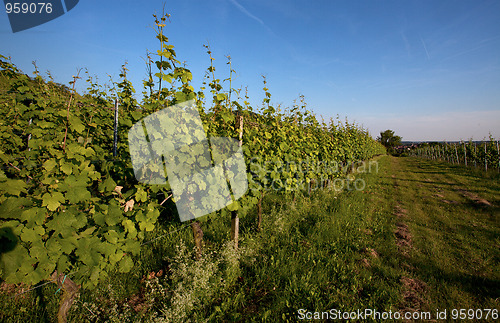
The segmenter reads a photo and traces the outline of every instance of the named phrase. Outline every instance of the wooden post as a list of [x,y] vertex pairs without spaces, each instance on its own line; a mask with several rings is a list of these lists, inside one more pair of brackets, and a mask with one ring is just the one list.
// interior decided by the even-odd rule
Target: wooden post
[[487,161],[487,149],[486,142],[484,142],[484,147],[485,157],[484,155],[485,163],[485,170],[486,172],[488,168]]
[[203,232],[200,225],[199,221],[195,221],[191,222],[191,229],[192,227],[194,241],[197,249],[197,258],[200,259],[201,257],[202,248],[203,244]]
[[114,119],[114,130],[113,149],[113,157],[116,157],[117,155],[118,134],[118,100],[115,100]]
[[[231,240],[234,241],[235,249],[238,249],[239,226],[239,220],[237,211],[232,211],[231,214]],[[242,145],[243,127],[243,116],[239,116],[239,147],[243,146]]]
[[[194,241],[196,248],[196,256],[198,260],[201,259],[202,250],[203,246],[203,232],[201,228],[200,222],[196,220],[193,220],[190,225],[191,225],[193,236]],[[190,196],[189,195],[188,199],[192,197]]]
[[499,141],[496,142],[497,148],[498,164],[498,170],[500,173],[500,154],[499,145]]
[[231,211],[231,240],[235,242],[234,243],[235,249],[238,249],[239,228],[239,218],[237,212],[238,211]]
[[261,193],[261,197],[259,198],[257,206],[258,210],[258,221],[257,226],[259,232],[261,230],[262,216],[262,206],[263,192]]
[[[32,151],[31,150],[29,147],[29,142],[32,136],[31,133],[28,135],[27,143],[28,151]],[[32,118],[30,118],[28,126],[29,125],[33,124],[32,123]]]
[[60,305],[58,313],[58,323],[67,323],[67,315],[80,287],[74,283],[71,279],[67,277],[63,274],[58,274],[56,270],[51,277],[52,280],[56,280],[57,285],[62,292],[63,296],[60,302]]
[[467,166],[467,158],[466,149],[466,145],[464,141],[463,145],[464,153],[464,165]]
[[474,167],[477,167],[477,149],[475,141],[474,144]]

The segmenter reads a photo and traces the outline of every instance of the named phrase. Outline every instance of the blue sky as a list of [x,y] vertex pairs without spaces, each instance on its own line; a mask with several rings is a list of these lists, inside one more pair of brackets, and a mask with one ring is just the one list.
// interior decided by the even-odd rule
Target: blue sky
[[[490,1],[359,1],[223,0],[168,0],[165,5],[166,11],[172,15],[165,31],[176,50],[178,60],[184,61],[193,74],[195,89],[199,87],[210,60],[202,45],[209,42],[215,59],[216,73],[221,80],[229,76],[225,55],[230,55],[237,74],[232,87],[248,87],[251,105],[260,106],[263,96],[261,75],[266,75],[273,103],[289,106],[303,93],[310,109],[327,119],[338,116],[363,125],[374,137],[384,130],[392,129],[406,140],[438,140],[483,139],[490,134],[500,139],[500,1]],[[0,13],[0,54],[12,57],[13,62],[27,74],[33,71],[32,61],[36,60],[40,71],[49,70],[57,82],[68,84],[78,68],[86,68],[104,84],[108,81],[107,73],[117,82],[122,63],[128,61],[129,77],[140,94],[146,73],[144,61],[146,50],[155,51],[160,48],[152,28],[154,12],[162,12],[163,1],[111,0],[103,1],[81,0],[79,4],[65,15],[40,26],[13,34],[4,9]],[[83,93],[87,86],[81,79],[76,87]]]

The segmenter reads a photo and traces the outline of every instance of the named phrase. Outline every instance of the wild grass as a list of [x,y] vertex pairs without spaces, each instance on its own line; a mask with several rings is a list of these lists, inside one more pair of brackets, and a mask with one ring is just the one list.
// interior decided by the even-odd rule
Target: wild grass
[[426,302],[429,308],[463,308],[467,309],[488,308],[500,308],[500,228],[499,224],[500,208],[500,176],[496,170],[486,173],[482,170],[439,162],[407,158],[398,163],[395,180],[398,187],[398,197],[402,207],[409,211],[406,219],[413,237],[413,248],[408,261],[409,271],[428,285]]
[[[379,173],[359,174],[367,184],[365,190],[339,192],[322,190],[294,195],[267,195],[263,202],[263,221],[261,231],[256,230],[256,210],[242,217],[240,248],[236,251],[229,238],[230,215],[211,216],[202,219],[205,245],[202,258],[196,259],[191,230],[187,227],[144,246],[135,268],[128,274],[113,273],[93,292],[83,291],[70,312],[69,322],[148,322],[297,321],[299,309],[315,312],[336,309],[343,311],[370,308],[380,311],[427,310],[462,308],[498,308],[499,286],[499,238],[497,192],[499,188],[496,178],[484,178],[443,163],[386,156],[378,159]],[[6,304],[0,311],[0,320],[9,321],[51,322],[56,314],[59,295],[54,295],[57,286],[52,284],[14,299],[7,298],[13,293],[0,293],[1,303]],[[395,231],[402,222],[408,226],[411,242],[406,254],[402,254]],[[479,205],[461,192],[463,188],[491,202],[491,207]],[[158,237],[173,229],[158,227],[150,238]]]

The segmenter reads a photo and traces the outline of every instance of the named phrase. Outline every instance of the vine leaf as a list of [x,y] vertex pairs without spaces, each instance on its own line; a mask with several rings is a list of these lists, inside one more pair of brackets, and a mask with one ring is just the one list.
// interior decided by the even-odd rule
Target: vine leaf
[[85,126],[84,126],[79,118],[74,116],[70,116],[69,120],[72,128],[77,132],[80,134],[85,130]]
[[22,207],[30,205],[31,203],[29,199],[21,197],[7,197],[0,205],[0,218],[5,219],[19,219],[22,214]]
[[22,180],[7,179],[6,181],[0,182],[0,191],[4,191],[9,194],[13,195],[18,196],[22,193],[26,193],[26,183]]
[[135,197],[138,202],[143,202],[147,201],[147,193],[141,188],[143,187],[139,187],[137,190]]
[[42,208],[41,208],[34,207],[23,210],[20,218],[22,222],[27,222],[29,225],[34,224],[38,225],[42,225],[44,220],[45,220],[45,216],[46,210]]
[[45,233],[45,231],[42,227],[38,226],[31,229],[25,228],[24,228],[22,233],[21,235],[21,239],[25,242],[34,242],[38,240],[40,240],[41,236]]
[[239,209],[239,205],[238,201],[234,201],[234,202],[228,205],[227,208],[230,211],[237,211]]
[[129,272],[132,268],[133,267],[133,263],[132,259],[128,256],[125,256],[124,258],[120,260],[119,265],[119,271],[123,273]]
[[43,202],[42,201],[42,206],[46,206],[48,210],[53,211],[55,211],[65,200],[65,198],[63,194],[59,192],[54,192],[50,193],[45,193],[42,198]]
[[115,265],[117,262],[121,260],[124,254],[122,250],[117,249],[115,253],[111,254],[110,254],[109,258],[110,262],[111,265]]
[[55,167],[57,164],[57,162],[53,159],[49,159],[43,163],[43,167],[45,168],[47,172],[51,172]]
[[70,175],[72,172],[72,165],[69,163],[63,163],[60,168],[62,172],[66,174],[66,175]]
[[134,223],[129,219],[127,219],[123,221],[122,224],[127,232],[128,232],[128,238],[135,238],[137,235],[137,230]]

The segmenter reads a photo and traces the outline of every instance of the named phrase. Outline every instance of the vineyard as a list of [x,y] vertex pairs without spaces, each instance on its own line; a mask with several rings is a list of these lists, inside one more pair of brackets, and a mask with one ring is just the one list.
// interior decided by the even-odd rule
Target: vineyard
[[453,164],[478,167],[482,168],[487,171],[489,169],[495,169],[500,170],[500,154],[499,143],[491,138],[490,140],[479,143],[473,141],[457,143],[447,143],[431,145],[425,145],[411,151],[410,154],[412,156],[425,158],[433,160],[442,160]]
[[[42,282],[55,282],[64,293],[58,318],[63,322],[80,286],[88,290],[94,289],[112,272],[126,273],[132,271],[152,232],[160,226],[174,230],[181,228],[169,184],[163,185],[143,184],[137,181],[131,162],[128,133],[132,126],[151,114],[189,100],[195,100],[207,137],[227,137],[241,140],[247,169],[248,191],[243,197],[226,208],[208,215],[207,219],[232,217],[231,223],[227,222],[227,231],[231,230],[235,249],[238,242],[238,219],[253,219],[257,231],[262,225],[262,201],[268,193],[299,197],[318,188],[331,188],[335,179],[344,178],[358,163],[384,153],[385,149],[371,137],[367,131],[346,121],[321,121],[308,109],[302,96],[296,105],[283,110],[272,105],[270,93],[264,78],[264,96],[262,108],[251,107],[241,89],[223,88],[223,82],[216,78],[210,48],[206,46],[210,62],[203,88],[196,92],[191,83],[193,74],[179,62],[164,32],[166,16],[156,18],[156,36],[159,42],[156,61],[149,54],[147,65],[149,76],[144,82],[141,103],[134,98],[135,89],[127,78],[126,64],[121,68],[120,81],[108,86],[99,85],[87,71],[87,94],[80,94],[75,91],[75,82],[82,82],[79,74],[74,76],[69,88],[43,78],[35,65],[34,77],[30,77],[19,70],[9,58],[0,55],[0,214],[1,224],[0,279],[9,284],[23,283],[33,287],[41,286]],[[197,219],[187,223],[192,226],[199,257],[203,251],[202,227]],[[489,144],[487,164],[495,165]],[[209,99],[205,98],[204,89],[210,91]]]

